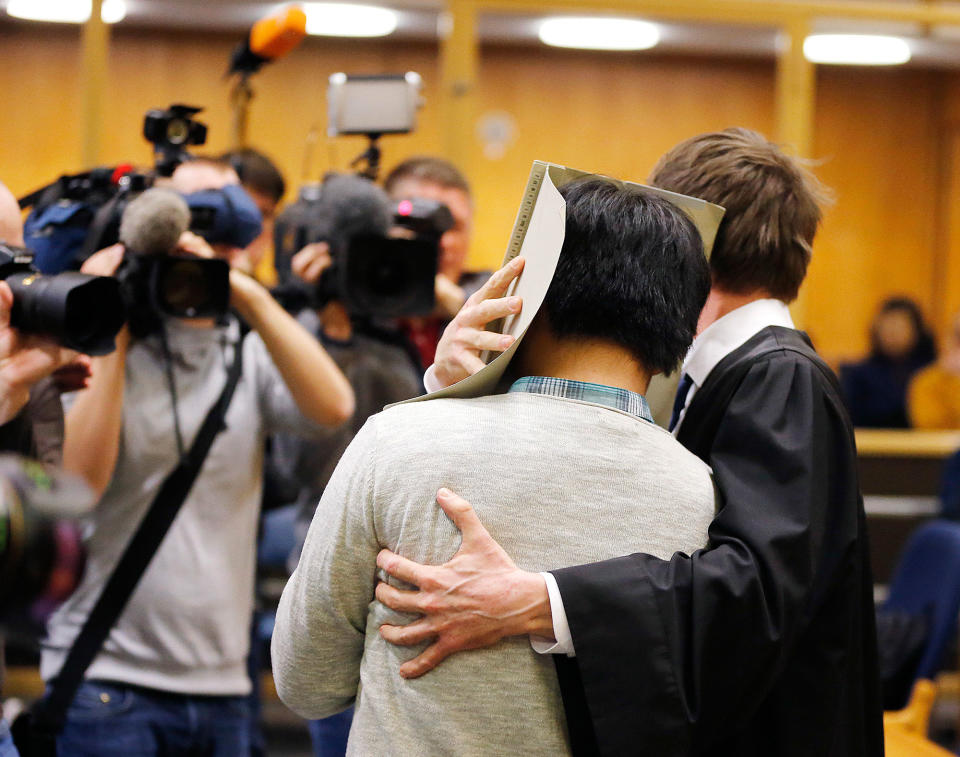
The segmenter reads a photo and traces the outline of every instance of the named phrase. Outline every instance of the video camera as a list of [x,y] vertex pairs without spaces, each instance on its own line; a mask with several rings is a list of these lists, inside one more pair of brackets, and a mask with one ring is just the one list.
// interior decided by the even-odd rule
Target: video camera
[[165,110],[154,109],[147,112],[143,126],[143,137],[154,144],[155,158],[155,170],[158,176],[170,177],[178,165],[190,159],[186,147],[203,145],[206,141],[207,133],[206,125],[192,118],[203,109],[175,103]]
[[9,323],[23,333],[44,335],[52,338],[60,345],[90,355],[105,355],[115,350],[115,338],[126,320],[126,311],[121,297],[118,283],[110,277],[94,276],[76,272],[67,272],[52,276],[44,276],[32,265],[33,255],[28,249],[0,243],[0,279],[6,281],[15,296]]
[[187,147],[205,144],[207,127],[193,118],[202,108],[175,104],[166,109],[152,109],[146,113],[143,125],[143,136],[154,145],[155,165],[152,171],[142,172],[127,164],[114,167],[101,167],[79,174],[62,176],[50,184],[19,199],[21,209],[32,208],[23,226],[26,243],[35,253],[37,269],[45,273],[58,273],[65,270],[75,270],[93,253],[118,241],[119,220],[128,201],[153,185],[157,176],[169,177],[178,165],[190,159]]
[[[454,224],[447,206],[428,200],[404,200],[398,203],[391,202],[382,189],[362,177],[333,175],[320,185],[309,185],[301,189],[299,198],[278,217],[275,226],[276,258],[280,269],[287,275],[291,258],[306,245],[318,242],[329,243],[333,263],[302,305],[321,307],[332,299],[342,301],[353,315],[383,318],[429,314],[433,311],[440,236]],[[282,289],[280,299],[291,301]]]
[[[229,306],[229,264],[222,260],[182,256],[174,254],[181,236],[191,222],[191,211],[185,198],[170,189],[152,187],[129,203],[121,220],[119,235],[126,249],[124,260],[117,273],[122,295],[127,305],[131,334],[141,337],[160,329],[162,316],[186,318],[212,317],[219,318],[226,314]],[[255,204],[248,198],[242,199],[250,205],[250,212],[256,212]],[[259,227],[248,232],[254,235]]]

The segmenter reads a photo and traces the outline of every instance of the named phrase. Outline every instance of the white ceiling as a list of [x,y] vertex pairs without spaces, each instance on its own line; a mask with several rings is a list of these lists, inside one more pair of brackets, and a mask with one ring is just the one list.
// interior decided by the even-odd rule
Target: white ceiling
[[[127,0],[128,14],[121,27],[185,28],[242,34],[254,22],[278,7],[280,3],[266,3],[253,0]],[[663,39],[657,50],[661,52],[712,55],[770,57],[776,52],[777,31],[772,28],[703,24],[659,23]],[[815,31],[897,34],[909,38],[913,54],[911,66],[960,68],[960,27],[938,27],[923,30],[920,25],[854,22],[832,19],[817,22]],[[435,40],[439,15],[444,5],[441,0],[367,0],[366,2],[390,6],[400,12],[400,23],[393,37],[407,39]],[[521,44],[537,44],[537,16],[486,13],[481,16],[479,30],[482,41]]]

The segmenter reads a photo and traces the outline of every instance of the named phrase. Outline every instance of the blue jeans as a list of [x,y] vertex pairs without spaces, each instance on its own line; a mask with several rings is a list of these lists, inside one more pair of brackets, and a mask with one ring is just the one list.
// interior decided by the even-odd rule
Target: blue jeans
[[58,757],[246,757],[250,754],[249,707],[246,697],[197,696],[177,694],[99,681],[86,681],[81,685],[68,711],[66,727],[58,740]]
[[353,706],[342,712],[324,719],[308,721],[308,727],[312,741],[314,757],[344,757],[353,716]]

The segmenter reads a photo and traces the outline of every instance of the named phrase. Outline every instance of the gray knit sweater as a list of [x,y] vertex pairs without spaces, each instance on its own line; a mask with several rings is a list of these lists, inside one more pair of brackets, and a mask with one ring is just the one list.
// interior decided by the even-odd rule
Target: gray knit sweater
[[272,645],[274,675],[282,701],[306,718],[324,717],[357,702],[348,751],[352,755],[557,755],[569,752],[562,704],[552,659],[534,652],[526,638],[506,639],[493,647],[454,655],[421,679],[403,680],[398,667],[424,648],[392,647],[377,635],[382,622],[405,623],[412,618],[388,610],[374,599],[377,552],[385,547],[416,561],[437,564],[450,559],[459,546],[459,533],[435,503],[436,489],[445,485],[470,500],[488,530],[520,567],[538,572],[642,551],[664,558],[703,547],[714,510],[714,492],[708,468],[661,429],[634,416],[594,404],[548,396],[514,393],[468,400],[438,400],[392,408],[370,419],[348,448],[326,489],[310,529],[301,559],[281,598]]

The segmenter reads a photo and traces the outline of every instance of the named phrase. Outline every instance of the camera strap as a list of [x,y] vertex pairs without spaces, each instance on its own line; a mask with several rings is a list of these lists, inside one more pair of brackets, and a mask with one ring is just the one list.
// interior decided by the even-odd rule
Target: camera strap
[[68,709],[88,667],[96,656],[147,568],[191,489],[218,433],[226,428],[224,419],[242,372],[243,339],[236,343],[235,354],[222,393],[205,418],[191,447],[164,481],[148,510],[122,555],[72,646],[59,673],[52,683],[50,693],[34,707],[32,730],[39,735],[54,737],[62,731]]

